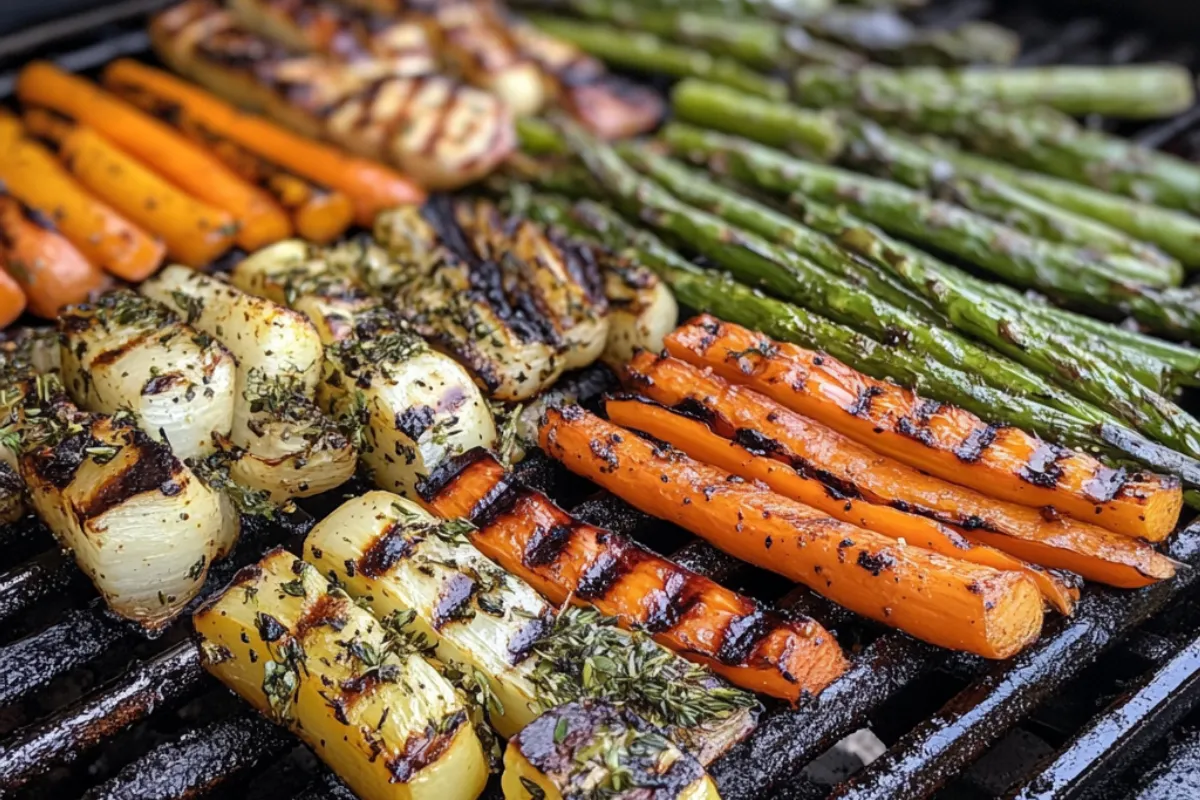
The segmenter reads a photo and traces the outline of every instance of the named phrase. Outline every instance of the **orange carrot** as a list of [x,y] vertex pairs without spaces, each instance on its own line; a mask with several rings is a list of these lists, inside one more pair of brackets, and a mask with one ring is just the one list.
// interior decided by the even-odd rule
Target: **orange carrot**
[[830,357],[786,343],[777,343],[759,334],[705,315],[688,322],[665,339],[669,354],[702,367],[708,367],[726,379],[755,389],[789,408],[912,467],[1008,502],[1055,511],[1127,536],[1159,541],[1172,532],[1182,509],[1182,489],[1177,478],[1112,469],[1088,455],[1046,443],[1016,428],[989,425],[962,409],[918,397],[909,390],[865,376]]
[[735,557],[804,584],[842,606],[934,644],[991,658],[1009,658],[1036,639],[1043,623],[1042,595],[1033,580],[1019,571],[1003,571],[942,556],[833,519],[817,511],[716,468],[695,461],[665,445],[654,445],[575,406],[547,411],[539,428],[539,442],[548,455],[647,513],[680,525]]
[[[62,234],[92,263],[125,280],[140,281],[154,273],[161,264],[165,250],[164,245],[89,193],[76,181],[47,149],[37,142],[22,137],[19,123],[13,117],[17,138],[0,142],[0,181],[9,193],[54,222]],[[8,128],[8,121],[2,121],[1,128]]]
[[128,155],[92,129],[62,121],[35,109],[25,114],[29,129],[34,133],[55,143],[64,162],[73,175],[88,189],[139,225],[161,237],[171,258],[193,267],[200,268],[210,263],[233,245],[234,220],[228,213],[207,205],[181,191]]
[[150,94],[178,108],[178,118],[235,142],[245,148],[315,182],[343,192],[354,201],[358,225],[370,226],[379,212],[402,205],[420,204],[425,198],[424,192],[414,183],[393,170],[375,162],[350,156],[330,146],[317,143],[281,128],[259,117],[242,113],[205,91],[160,70],[129,60],[119,60],[109,65],[104,72],[104,83],[120,96],[132,92]]
[[27,300],[24,292],[19,284],[4,269],[0,269],[0,329],[5,328],[17,320],[26,308]]
[[718,435],[702,422],[689,418],[643,398],[612,398],[605,401],[605,414],[615,424],[646,433],[677,448],[691,457],[748,480],[759,481],[784,496],[810,506],[839,520],[945,556],[1002,570],[1012,570],[1025,573],[1037,584],[1045,599],[1061,613],[1070,615],[1078,598],[1078,589],[1045,570],[1026,563],[995,548],[974,544],[957,532],[935,521],[845,495],[829,485],[773,458],[756,455],[745,448]]
[[26,104],[50,108],[94,129],[133,157],[152,167],[179,188],[210,205],[229,213],[238,224],[237,241],[245,249],[254,250],[292,235],[291,224],[286,214],[265,192],[246,183],[216,159],[161,122],[150,117],[84,79],[65,72],[46,62],[34,62],[23,69],[17,81],[17,95]]
[[1003,535],[993,541],[1000,550],[1024,559],[1034,543],[1046,549],[1048,560],[1031,559],[1042,566],[1073,571],[1092,581],[1120,587],[1142,586],[1174,575],[1172,563],[1144,543],[1067,517],[1046,518],[1041,510],[995,500],[977,492],[934,477],[873,452],[869,448],[783,407],[769,398],[679,360],[637,354],[625,370],[630,384],[655,401],[702,417],[713,433],[744,445],[813,478],[837,496],[862,498],[865,502],[894,509],[956,527],[967,533],[980,530]]
[[109,282],[103,272],[87,261],[71,243],[57,233],[52,223],[40,213],[29,208],[10,195],[0,195],[0,263],[25,293],[30,313],[46,319],[53,319],[62,307],[86,301],[92,293],[103,289]]
[[[577,521],[538,492],[506,484],[504,469],[488,454],[463,469],[426,501],[435,512],[447,518],[474,515],[480,527],[469,535],[483,553],[529,583],[554,603],[589,604],[627,625],[653,631],[656,641],[705,666],[737,685],[792,702],[818,692],[846,670],[846,661],[834,637],[812,619],[785,619],[761,608],[756,602],[654,554],[629,539]],[[734,635],[749,620],[756,620],[751,632]],[[503,494],[500,505],[492,503]]]

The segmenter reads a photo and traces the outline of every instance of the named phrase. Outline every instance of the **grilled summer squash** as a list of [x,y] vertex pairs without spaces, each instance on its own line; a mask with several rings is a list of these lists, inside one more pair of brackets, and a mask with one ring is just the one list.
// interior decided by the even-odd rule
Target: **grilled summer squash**
[[63,383],[78,406],[109,415],[126,408],[133,413],[137,423],[152,439],[169,444],[176,457],[183,459],[206,456],[216,450],[218,438],[229,436],[233,419],[236,369],[232,355],[211,336],[196,331],[159,303],[125,289],[105,295],[93,304],[70,307],[59,314],[58,327],[62,340]]
[[630,708],[665,729],[670,737],[708,764],[753,729],[757,704],[751,694],[730,687],[707,670],[674,655],[644,635],[627,633],[591,609],[568,609],[559,614],[525,582],[505,572],[469,543],[471,526],[463,521],[439,521],[414,503],[387,492],[373,492],[342,505],[312,530],[305,544],[304,556],[382,618],[401,621],[412,635],[435,646],[438,659],[487,690],[478,694],[493,727],[504,737],[513,736],[549,707],[590,696]]
[[619,709],[601,702],[586,701],[560,706],[542,715],[510,741],[504,759],[503,792],[506,800],[564,800],[568,798],[654,798],[658,800],[720,800],[715,785],[698,761],[675,746],[666,736],[626,709]]
[[317,569],[279,548],[237,574],[228,588],[193,615],[205,668],[261,712],[298,735],[364,800],[472,800],[482,792],[488,772],[484,754],[458,693],[425,658],[406,647],[404,638],[392,636],[383,624],[320,576]]

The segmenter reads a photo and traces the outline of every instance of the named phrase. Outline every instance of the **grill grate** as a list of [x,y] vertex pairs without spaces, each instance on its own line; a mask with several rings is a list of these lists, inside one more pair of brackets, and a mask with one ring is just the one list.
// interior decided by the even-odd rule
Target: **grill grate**
[[[1142,800],[1185,796],[1200,767],[1200,607],[1183,597],[1200,569],[1200,524],[1174,536],[1169,554],[1190,565],[1173,582],[1130,594],[1088,588],[1074,618],[1052,621],[1040,643],[1008,663],[990,664],[974,657],[954,656],[855,617],[807,592],[738,562],[667,524],[653,520],[536,455],[519,468],[521,478],[593,524],[620,531],[731,587],[820,619],[854,655],[851,669],[820,696],[797,709],[769,708],[756,734],[712,767],[725,800],[808,798],[979,797],[1056,798],[1115,797]],[[202,672],[184,620],[153,642],[107,614],[71,562],[49,547],[46,533],[36,526],[0,533],[0,736],[0,797],[27,798],[281,798],[351,798],[344,786],[291,737],[263,721]],[[1097,18],[1055,19],[1030,4],[959,0],[937,3],[919,13],[924,23],[941,27],[984,16],[1019,30],[1026,44],[1022,63],[1111,63],[1163,57],[1196,66],[1200,54],[1193,45],[1168,43]],[[0,41],[0,99],[11,94],[15,69],[30,56],[51,57],[74,71],[90,72],[118,55],[145,55],[144,13],[167,0],[127,0],[109,7],[101,20],[80,17]],[[235,569],[277,543],[295,550],[304,532],[340,498],[306,500],[304,512],[278,526],[248,531],[236,553],[211,575],[206,592],[222,585]],[[809,765],[839,740],[868,725],[889,749],[839,787],[823,783]],[[1193,157],[1200,149],[1199,107],[1170,121],[1143,126],[1090,121],[1153,146]]]

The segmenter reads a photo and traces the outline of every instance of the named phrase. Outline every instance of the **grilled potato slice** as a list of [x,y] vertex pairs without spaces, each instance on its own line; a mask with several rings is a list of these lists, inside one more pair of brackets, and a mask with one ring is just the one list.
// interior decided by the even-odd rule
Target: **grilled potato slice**
[[383,61],[342,63],[318,56],[293,57],[276,44],[241,29],[234,16],[207,0],[188,0],[156,17],[151,26],[151,38],[157,53],[168,65],[231,101],[262,112],[305,135],[326,139],[358,155],[392,163],[426,187],[441,189],[458,188],[489,173],[516,148],[516,135],[510,110],[496,97],[437,74],[394,75]]
[[662,349],[665,336],[673,330],[677,323],[679,310],[676,300],[667,285],[648,269],[639,265],[616,263],[607,263],[605,267],[605,291],[609,305],[610,324],[603,360],[615,368],[627,362],[637,350],[641,349],[657,352]]
[[160,303],[125,289],[102,296],[96,303],[71,307],[59,314],[58,327],[62,341],[62,370],[64,383],[72,399],[82,408],[111,415],[121,409],[131,410],[139,427],[154,440],[168,444],[178,459],[204,457],[216,450],[216,438],[229,436],[233,418],[236,370],[233,356],[216,340],[189,327]]
[[584,701],[561,706],[546,712],[510,741],[505,754],[502,784],[505,800],[561,800],[578,797],[635,798],[649,797],[685,800],[720,800],[714,783],[697,760],[674,745],[667,737],[629,711],[594,701]]
[[193,617],[205,668],[261,712],[298,734],[363,800],[472,800],[484,790],[488,766],[461,699],[434,667],[339,590],[333,590],[311,565],[278,548],[238,574],[227,589],[199,610]]
[[[602,697],[627,706],[661,724],[672,738],[708,763],[753,730],[757,703],[749,693],[729,687],[705,669],[665,650],[646,636],[627,633],[592,610],[570,609],[555,617],[552,609],[526,582],[506,573],[469,543],[469,527],[459,522],[441,522],[410,501],[386,492],[373,492],[343,504],[311,531],[303,553],[324,573],[335,577],[352,596],[363,599],[381,619],[399,615],[409,630],[435,644],[440,661],[488,686],[484,695],[492,725],[502,736],[511,737],[549,707],[584,697]],[[661,702],[666,692],[677,701],[673,707]]]

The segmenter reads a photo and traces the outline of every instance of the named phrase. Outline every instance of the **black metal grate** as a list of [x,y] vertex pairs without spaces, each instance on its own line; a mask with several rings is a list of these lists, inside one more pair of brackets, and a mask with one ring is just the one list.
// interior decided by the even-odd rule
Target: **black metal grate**
[[[1141,800],[1200,796],[1200,605],[1187,597],[1200,569],[1200,524],[1177,533],[1168,554],[1189,566],[1174,581],[1135,593],[1088,588],[1074,618],[1053,620],[1035,647],[1005,663],[946,653],[863,620],[765,573],[736,562],[670,525],[648,518],[536,455],[519,468],[522,477],[592,523],[617,529],[742,592],[811,614],[832,629],[853,655],[852,669],[817,698],[798,709],[771,707],[755,735],[713,766],[725,800],[764,798],[1032,798],[1118,797]],[[201,671],[186,619],[152,642],[108,615],[69,559],[59,556],[45,531],[34,524],[0,532],[0,798],[254,798],[350,798],[345,788],[289,735],[267,724]],[[987,16],[1023,33],[1026,63],[1108,63],[1161,58],[1197,65],[1200,50],[1098,18],[1055,19],[1030,4],[963,0],[937,3],[920,14],[932,26]],[[90,72],[115,56],[146,54],[143,14],[166,0],[131,0],[111,6],[100,20],[80,18],[0,41],[1,99],[10,94],[15,67],[31,56],[52,57],[74,71]],[[304,512],[274,527],[252,530],[208,582],[209,592],[274,543],[296,548],[305,530],[339,501],[341,495],[304,502]],[[868,726],[888,750],[841,785],[824,784],[811,762],[848,734]],[[1089,121],[1185,156],[1200,154],[1200,108],[1172,120],[1141,127]]]

